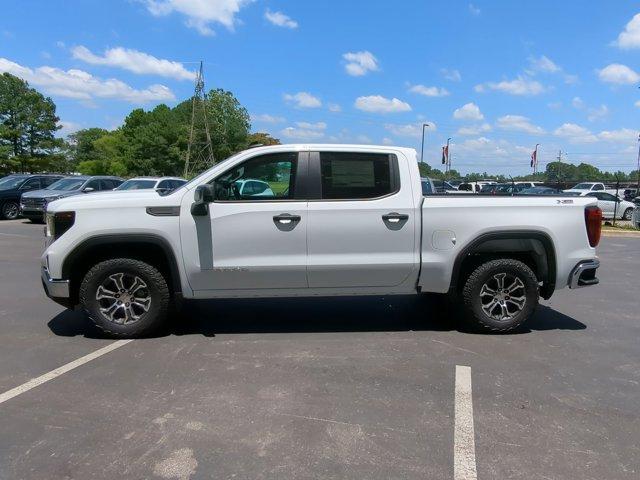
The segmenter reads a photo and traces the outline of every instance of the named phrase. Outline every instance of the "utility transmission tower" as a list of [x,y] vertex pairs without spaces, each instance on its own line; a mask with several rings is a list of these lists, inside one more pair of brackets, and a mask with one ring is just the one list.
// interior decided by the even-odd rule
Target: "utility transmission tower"
[[192,112],[188,146],[185,161],[184,178],[190,179],[214,164],[215,160],[214,158],[207,114],[207,95],[205,89],[203,70],[203,62],[201,61],[195,84],[195,90],[192,99]]

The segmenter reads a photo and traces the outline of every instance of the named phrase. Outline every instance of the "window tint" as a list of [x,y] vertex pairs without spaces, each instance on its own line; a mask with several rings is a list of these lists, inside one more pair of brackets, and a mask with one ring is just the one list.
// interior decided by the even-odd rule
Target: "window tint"
[[593,190],[596,191],[602,190],[605,188],[600,184],[598,184],[593,186]]
[[43,188],[45,188],[49,186],[61,178],[59,177],[42,177],[41,180],[41,184]]
[[100,183],[98,179],[96,179],[89,181],[84,187],[85,191],[88,188],[92,188],[93,190],[98,191],[100,188]]
[[459,191],[473,191],[473,188],[471,184],[467,183],[462,183],[464,184],[460,184],[458,188]]
[[432,194],[433,192],[431,184],[432,183],[428,180],[423,180],[421,181],[422,187],[422,194],[425,195]]
[[322,199],[363,199],[379,197],[393,193],[395,186],[392,181],[392,164],[389,155],[385,154],[320,152]]
[[113,190],[116,186],[112,180],[106,179],[102,179],[100,182],[101,188],[100,186],[100,190]]
[[617,199],[614,195],[604,192],[598,194],[601,200],[610,201],[614,201],[614,203]]
[[214,181],[216,200],[227,201],[266,201],[280,199],[294,199],[295,185],[295,179],[297,167],[297,152],[264,155],[253,158],[239,165],[224,173]]
[[32,178],[28,180],[20,187],[23,189],[28,189],[35,190],[40,188],[40,179],[38,178]]

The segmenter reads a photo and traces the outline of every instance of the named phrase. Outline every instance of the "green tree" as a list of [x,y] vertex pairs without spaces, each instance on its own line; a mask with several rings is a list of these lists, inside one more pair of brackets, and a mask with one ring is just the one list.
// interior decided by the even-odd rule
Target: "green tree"
[[56,157],[48,158],[62,146],[62,141],[55,138],[55,133],[59,128],[58,123],[59,119],[56,115],[56,106],[50,98],[44,96],[29,86],[27,82],[8,73],[3,73],[0,77],[0,147],[5,152],[6,158],[5,162],[23,171],[45,167],[50,168],[51,160]]
[[266,146],[271,145],[280,145],[281,143],[279,139],[272,137],[269,133],[263,132],[256,132],[248,135],[247,140],[247,147],[258,145],[262,145]]

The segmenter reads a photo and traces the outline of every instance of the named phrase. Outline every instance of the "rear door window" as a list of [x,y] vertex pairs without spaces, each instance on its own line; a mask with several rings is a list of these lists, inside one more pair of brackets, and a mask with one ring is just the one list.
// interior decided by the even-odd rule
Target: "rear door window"
[[321,199],[369,199],[381,197],[397,192],[399,187],[399,182],[397,178],[397,159],[387,154],[368,153],[326,152],[320,152],[321,194]]

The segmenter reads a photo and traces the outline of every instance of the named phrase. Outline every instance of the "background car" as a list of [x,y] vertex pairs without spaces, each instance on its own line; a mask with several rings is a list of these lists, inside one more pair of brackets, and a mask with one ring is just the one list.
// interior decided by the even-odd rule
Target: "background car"
[[427,195],[436,193],[436,188],[434,185],[434,183],[430,178],[426,177],[422,177],[421,179],[422,193],[423,195]]
[[447,181],[441,180],[430,180],[434,188],[434,193],[444,193],[448,191],[455,191],[458,189],[455,187]]
[[61,178],[63,175],[44,175],[17,174],[10,175],[0,179],[0,218],[12,220],[18,218],[20,211],[20,197],[25,192],[42,189],[47,187]]
[[108,176],[71,176],[60,179],[45,189],[24,193],[21,198],[20,205],[20,209],[23,216],[29,219],[33,222],[42,222],[44,219],[44,213],[48,203],[57,199],[79,194],[103,191],[110,191],[122,184],[124,180],[118,177]]
[[637,229],[640,229],[640,206],[636,206],[633,213],[632,222],[633,226]]
[[634,203],[623,200],[609,193],[600,191],[598,192],[585,192],[582,196],[595,197],[598,201],[598,207],[602,210],[603,218],[613,218],[615,213],[615,219],[631,220],[635,206]]
[[132,178],[125,181],[114,190],[139,190],[154,189],[160,193],[164,194],[172,191],[187,183],[187,180],[176,177],[135,177],[137,178]]
[[258,196],[265,197],[275,197],[275,195],[269,184],[265,181],[254,179],[242,179],[234,182],[234,186],[238,188],[239,197],[245,197]]
[[569,192],[561,190],[556,188],[544,186],[535,186],[537,187],[526,188],[517,193],[524,195],[550,195],[575,196],[579,196],[581,192]]

